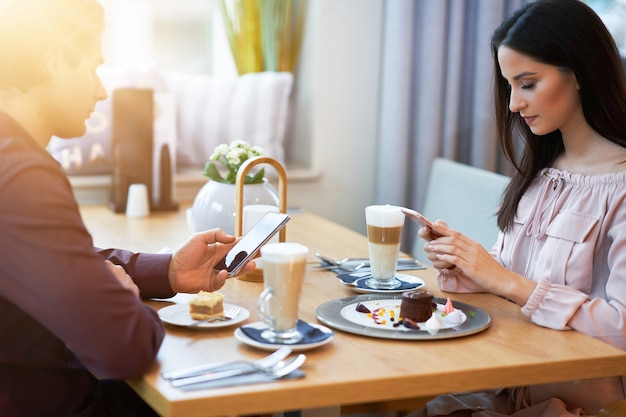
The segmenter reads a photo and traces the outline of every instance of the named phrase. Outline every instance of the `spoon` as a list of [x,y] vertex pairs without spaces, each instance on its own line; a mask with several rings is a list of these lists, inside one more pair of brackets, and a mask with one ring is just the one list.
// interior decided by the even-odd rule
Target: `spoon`
[[190,367],[173,371],[164,372],[160,375],[165,379],[172,380],[187,378],[206,374],[210,371],[230,364],[245,363],[255,368],[262,369],[271,368],[287,357],[292,351],[292,349],[288,347],[282,347],[266,357],[265,357],[252,363],[243,360],[227,361],[201,365]]
[[248,374],[256,372],[261,372],[267,375],[273,379],[279,379],[289,374],[299,368],[306,361],[306,357],[304,354],[300,354],[289,361],[281,361],[270,367],[250,366],[246,368],[241,368],[214,373],[206,375],[202,375],[170,381],[171,385],[175,387],[180,387],[198,383],[206,382],[229,377]]

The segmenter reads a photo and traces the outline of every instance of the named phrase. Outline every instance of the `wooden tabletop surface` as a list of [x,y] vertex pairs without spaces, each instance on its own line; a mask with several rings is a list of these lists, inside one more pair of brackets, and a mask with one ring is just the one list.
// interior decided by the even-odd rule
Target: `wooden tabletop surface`
[[[441,393],[626,374],[626,352],[620,350],[576,331],[558,331],[533,325],[512,302],[487,294],[447,294],[438,290],[433,269],[402,272],[424,279],[427,289],[437,297],[448,297],[484,309],[491,317],[491,325],[484,331],[468,336],[442,340],[396,340],[368,337],[336,330],[332,342],[306,352],[307,361],[303,369],[306,375],[303,379],[184,392],[172,386],[159,376],[160,372],[205,363],[236,359],[257,360],[268,353],[241,343],[232,335],[237,326],[203,330],[166,325],[167,335],[153,367],[142,379],[128,382],[162,416],[204,417],[253,414],[424,397],[428,398]],[[318,324],[316,308],[327,301],[356,294],[337,279],[334,273],[321,269],[313,253],[318,252],[335,258],[367,256],[367,241],[365,236],[308,212],[293,213],[286,232],[286,240],[299,242],[309,247],[310,257],[300,303],[300,319]],[[175,249],[189,237],[184,211],[155,213],[145,218],[128,218],[103,206],[86,206],[81,208],[86,225],[94,237],[94,245],[101,247],[118,247],[138,251],[159,251],[166,246]],[[256,302],[263,283],[231,278],[221,290],[227,303],[242,306],[251,312],[245,323],[257,322]],[[186,302],[180,295],[169,301],[148,301],[156,310],[174,302]]]

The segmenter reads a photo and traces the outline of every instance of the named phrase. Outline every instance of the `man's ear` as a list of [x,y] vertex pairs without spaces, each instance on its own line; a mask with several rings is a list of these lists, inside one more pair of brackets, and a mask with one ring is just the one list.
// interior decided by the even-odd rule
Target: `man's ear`
[[48,75],[52,75],[59,71],[64,71],[68,69],[69,65],[66,58],[60,50],[49,51],[49,56],[47,60],[47,67]]

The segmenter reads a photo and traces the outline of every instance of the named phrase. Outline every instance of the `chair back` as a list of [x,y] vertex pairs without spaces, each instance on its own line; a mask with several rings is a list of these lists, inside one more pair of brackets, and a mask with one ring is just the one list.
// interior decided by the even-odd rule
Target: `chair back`
[[[432,221],[439,219],[446,221],[450,227],[456,229],[482,245],[489,251],[495,243],[498,232],[496,213],[504,190],[510,181],[509,177],[489,171],[446,159],[437,157],[433,162],[430,172],[422,214]],[[415,258],[430,265],[423,249],[424,241],[418,237],[414,243],[413,254]]]

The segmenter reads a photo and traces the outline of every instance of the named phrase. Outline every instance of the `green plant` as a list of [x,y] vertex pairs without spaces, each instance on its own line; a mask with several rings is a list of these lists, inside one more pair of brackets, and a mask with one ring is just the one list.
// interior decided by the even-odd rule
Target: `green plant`
[[[259,146],[253,146],[242,140],[237,140],[229,144],[221,144],[216,147],[214,152],[210,157],[210,161],[205,164],[204,175],[210,179],[217,182],[231,184],[235,184],[238,170],[245,161],[252,157],[261,156],[263,151]],[[262,182],[264,177],[264,170],[263,168],[253,174],[247,174],[243,184],[252,184]],[[220,172],[215,163],[219,163],[225,166],[227,170],[225,178]]]
[[229,42],[235,63],[239,74],[267,71],[283,71],[294,72],[301,47],[308,0],[221,0],[220,4]]

